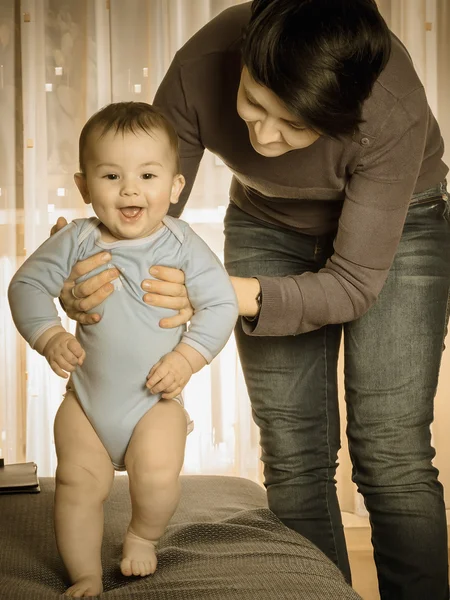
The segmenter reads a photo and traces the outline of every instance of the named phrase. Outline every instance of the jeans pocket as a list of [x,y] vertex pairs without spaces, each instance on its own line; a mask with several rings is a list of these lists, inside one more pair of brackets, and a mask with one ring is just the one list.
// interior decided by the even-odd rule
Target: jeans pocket
[[444,216],[449,223],[450,225],[450,208],[449,195],[447,191],[445,191],[444,193],[443,191],[442,197],[446,205],[445,210]]
[[[444,187],[442,197],[445,203],[445,211],[444,216],[450,226],[450,206],[449,195],[446,187]],[[450,314],[450,289],[447,303],[446,317],[445,324],[445,329],[443,347],[444,351],[446,347],[445,344],[445,340],[448,333],[448,326]]]
[[421,229],[433,222],[436,224],[439,223],[445,227],[450,224],[450,205],[449,194],[446,187],[446,182],[442,182],[437,186],[420,193],[413,195],[409,207],[405,223],[406,226],[417,226]]

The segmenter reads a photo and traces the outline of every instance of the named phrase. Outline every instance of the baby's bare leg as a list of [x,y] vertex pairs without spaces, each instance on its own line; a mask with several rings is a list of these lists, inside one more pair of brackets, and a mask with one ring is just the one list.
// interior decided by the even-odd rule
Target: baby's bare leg
[[180,492],[179,475],[183,464],[187,425],[185,413],[182,407],[175,400],[161,400],[143,416],[135,428],[125,458],[125,463],[128,471],[132,509],[132,518],[124,542],[121,570],[124,575],[147,575],[154,572],[156,568],[155,546],[164,531],[178,504]]
[[97,595],[102,592],[101,548],[103,531],[103,503],[110,491],[114,475],[114,470],[109,456],[73,393],[68,392],[56,415],[54,428],[56,449],[58,460],[56,475],[55,508],[55,530],[58,549],[73,584],[65,593],[69,596],[77,598]]

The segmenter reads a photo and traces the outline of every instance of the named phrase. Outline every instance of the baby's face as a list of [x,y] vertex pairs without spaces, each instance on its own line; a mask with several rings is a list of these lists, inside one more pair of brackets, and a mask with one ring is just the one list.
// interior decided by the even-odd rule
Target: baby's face
[[86,203],[91,203],[97,216],[116,239],[133,239],[146,237],[161,227],[161,221],[166,214],[171,203],[176,203],[184,184],[184,177],[175,174],[175,160],[166,132],[157,128],[150,134],[140,130],[135,133],[109,132],[101,137],[94,131],[89,138],[86,153],[86,176],[76,175],[76,181]]

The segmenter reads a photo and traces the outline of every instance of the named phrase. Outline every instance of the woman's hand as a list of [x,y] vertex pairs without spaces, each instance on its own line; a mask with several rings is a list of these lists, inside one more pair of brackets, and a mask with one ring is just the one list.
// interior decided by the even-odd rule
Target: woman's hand
[[[64,309],[68,316],[82,324],[87,325],[97,323],[101,319],[100,315],[96,313],[89,314],[85,312],[99,305],[113,292],[114,288],[111,282],[119,276],[119,272],[115,269],[107,269],[101,273],[77,284],[74,282],[80,277],[88,273],[94,269],[111,260],[111,255],[106,252],[102,252],[86,259],[75,264],[68,279],[64,283],[63,288],[60,295],[60,299]],[[60,217],[57,221],[56,225],[52,227],[51,232],[52,235],[68,224],[65,219]]]
[[[148,272],[158,280],[144,280],[141,285],[142,289],[147,292],[143,298],[147,304],[169,308],[180,311],[177,315],[161,320],[159,324],[162,328],[171,328],[187,323],[195,312],[189,300],[185,284],[185,277],[183,271],[173,268],[158,265],[150,268]],[[240,316],[255,317],[260,310],[256,299],[261,289],[258,279],[252,277],[246,278],[230,276],[230,279],[237,297]]]
[[142,289],[146,292],[143,298],[146,303],[150,305],[173,309],[180,311],[176,315],[162,319],[159,323],[160,327],[165,328],[173,328],[187,323],[195,313],[188,297],[185,285],[185,276],[183,271],[171,267],[157,266],[150,267],[149,274],[158,279],[144,280],[141,285]]

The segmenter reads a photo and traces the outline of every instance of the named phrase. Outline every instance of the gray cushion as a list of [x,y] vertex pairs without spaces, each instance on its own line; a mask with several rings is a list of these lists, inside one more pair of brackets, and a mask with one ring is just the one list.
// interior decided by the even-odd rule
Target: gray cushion
[[[124,577],[120,572],[121,543],[130,518],[130,507],[127,476],[116,476],[111,494],[105,505],[105,528],[103,548],[104,582],[105,592],[100,596],[106,600],[201,600],[255,599],[362,600],[345,582],[339,570],[316,548],[304,538],[284,526],[267,507],[265,491],[255,483],[242,478],[206,476],[182,476],[182,500],[158,547],[158,568],[155,574],[146,578]],[[53,478],[40,478],[42,493],[0,496],[0,600],[48,600],[59,598],[69,584],[55,544],[52,516],[54,484]]]

